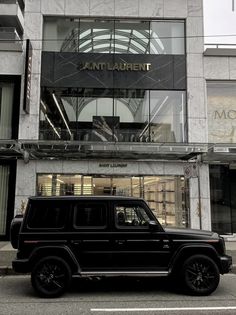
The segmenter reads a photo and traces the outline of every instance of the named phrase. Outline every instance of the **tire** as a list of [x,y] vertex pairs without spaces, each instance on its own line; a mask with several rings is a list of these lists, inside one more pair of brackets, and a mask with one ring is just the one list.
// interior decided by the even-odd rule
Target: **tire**
[[41,259],[34,267],[31,274],[31,282],[34,289],[39,296],[49,298],[57,297],[63,294],[69,286],[71,281],[71,270],[69,266],[66,261],[58,257],[54,256],[49,256]]
[[183,282],[184,288],[186,292],[192,295],[198,295],[198,296],[211,294],[216,289],[218,285],[220,280],[220,276],[218,267],[214,261],[209,257],[205,255],[195,255],[190,257],[185,261],[181,270],[180,278]]

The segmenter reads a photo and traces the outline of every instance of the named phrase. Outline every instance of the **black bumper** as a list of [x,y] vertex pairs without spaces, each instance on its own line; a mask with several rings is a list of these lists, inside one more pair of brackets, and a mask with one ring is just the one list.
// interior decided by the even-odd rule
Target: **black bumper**
[[12,261],[12,267],[15,272],[20,273],[26,273],[30,272],[30,268],[29,261],[28,259],[17,259]]
[[232,267],[232,257],[227,255],[223,256],[221,256],[220,259],[221,268],[220,273],[222,274],[229,273],[231,271]]

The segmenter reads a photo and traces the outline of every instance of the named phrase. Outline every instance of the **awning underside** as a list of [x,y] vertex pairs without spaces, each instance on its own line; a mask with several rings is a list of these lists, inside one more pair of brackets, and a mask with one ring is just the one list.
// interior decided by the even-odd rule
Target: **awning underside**
[[118,159],[144,159],[167,160],[190,160],[208,152],[208,146],[204,144],[178,144],[160,143],[156,144],[150,143],[134,143],[102,142],[70,141],[52,141],[8,140],[10,141],[0,140],[0,158],[3,159],[11,158],[18,159],[23,159],[26,161],[40,159],[70,159],[75,160],[88,158],[95,159],[113,158]]

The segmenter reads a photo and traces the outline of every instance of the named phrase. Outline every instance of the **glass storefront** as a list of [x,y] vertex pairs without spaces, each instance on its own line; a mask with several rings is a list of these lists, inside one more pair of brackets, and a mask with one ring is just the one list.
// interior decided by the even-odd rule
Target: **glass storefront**
[[181,20],[127,20],[123,19],[113,20],[55,17],[45,17],[42,59],[40,117],[40,139],[45,140],[113,141],[118,142],[150,142],[161,143],[186,142],[186,92],[185,37],[185,23]]
[[107,53],[111,54],[116,53],[123,54],[185,54],[185,40],[184,21],[178,21],[168,20],[164,21],[126,20],[110,20],[67,18],[44,17],[44,32],[43,51],[70,52],[93,53]]
[[44,89],[40,109],[40,139],[49,140],[71,140],[94,141],[138,142],[185,142],[185,122],[186,118],[185,107],[186,99],[184,91],[161,91],[139,90],[112,90],[90,89],[78,89],[72,93],[68,89],[53,91],[49,89]]
[[96,175],[64,174],[37,174],[37,194],[42,196],[61,195],[107,195],[128,196],[141,197],[145,199],[156,216],[159,219],[160,223],[166,226],[187,227],[189,226],[189,216],[188,207],[186,201],[186,196],[188,192],[187,183],[182,176],[121,176]]

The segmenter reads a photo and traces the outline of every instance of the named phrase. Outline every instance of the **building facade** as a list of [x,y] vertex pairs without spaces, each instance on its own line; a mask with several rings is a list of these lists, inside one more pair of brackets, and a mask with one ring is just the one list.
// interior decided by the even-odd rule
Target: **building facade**
[[[229,101],[227,90],[234,85],[236,58],[214,56],[204,53],[203,20],[202,0],[145,0],[111,0],[107,1],[91,0],[26,0],[23,10],[23,28],[20,34],[21,41],[13,42],[22,48],[16,52],[4,47],[14,41],[2,41],[0,46],[1,61],[4,71],[0,74],[2,83],[5,76],[19,82],[19,88],[14,89],[15,93],[21,90],[14,104],[11,116],[12,134],[1,134],[1,163],[10,169],[9,174],[8,193],[2,189],[2,202],[0,212],[4,223],[0,233],[2,238],[7,238],[8,222],[12,215],[22,211],[29,195],[127,195],[145,198],[162,224],[168,226],[214,229],[233,238],[235,232],[233,203],[223,206],[216,206],[217,191],[225,189],[226,184],[219,180],[224,175],[228,185],[233,186],[233,158],[227,160],[223,145],[227,141],[222,135],[220,142],[216,133],[218,126],[217,119],[224,121],[218,134],[224,134],[228,119],[233,125],[234,109],[234,95]],[[217,66],[224,60],[228,67],[228,77]],[[1,104],[7,104],[6,98],[2,92]],[[217,107],[220,97],[225,97],[221,107]],[[0,24],[4,26],[10,18],[5,17]],[[21,1],[13,1],[16,7],[20,6]],[[220,88],[224,82],[228,84],[226,89]],[[2,169],[2,181],[7,178]],[[0,6],[10,6],[5,4],[0,0]],[[0,128],[7,129],[1,121]],[[1,115],[6,123],[7,115]],[[225,211],[228,217],[224,225]],[[232,178],[229,183],[228,169]],[[216,155],[220,162],[215,161]]]

